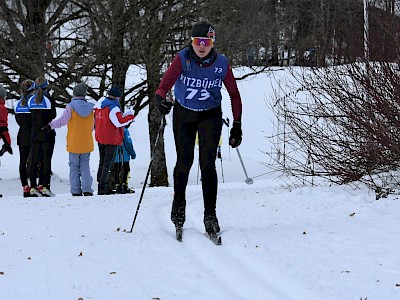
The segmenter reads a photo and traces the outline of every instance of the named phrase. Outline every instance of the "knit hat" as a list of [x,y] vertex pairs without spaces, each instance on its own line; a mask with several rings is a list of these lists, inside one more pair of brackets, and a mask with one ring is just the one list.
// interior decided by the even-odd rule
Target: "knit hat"
[[0,98],[6,99],[5,98],[7,94],[7,91],[6,90],[2,84],[0,84]]
[[109,96],[112,96],[117,98],[121,97],[121,92],[118,86],[114,85],[115,86],[112,86],[108,93]]
[[87,88],[88,88],[86,84],[84,83],[79,83],[75,85],[73,89],[73,95],[79,97],[84,97],[86,96]]
[[203,37],[215,39],[215,28],[209,23],[205,21],[201,21],[196,23],[195,23],[192,28],[192,32],[191,36],[194,37]]

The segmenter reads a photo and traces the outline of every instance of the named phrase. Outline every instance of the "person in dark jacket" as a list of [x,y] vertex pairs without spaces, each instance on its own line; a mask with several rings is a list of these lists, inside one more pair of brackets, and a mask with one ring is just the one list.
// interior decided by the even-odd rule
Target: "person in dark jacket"
[[192,26],[191,43],[177,54],[164,75],[156,91],[156,101],[158,101],[160,112],[166,115],[171,109],[172,103],[166,100],[166,96],[174,84],[175,98],[173,116],[173,128],[177,158],[173,174],[174,180],[174,194],[171,215],[171,219],[177,229],[181,229],[185,221],[186,189],[190,170],[193,164],[196,135],[198,132],[199,144],[199,156],[204,204],[204,223],[206,232],[211,235],[218,233],[220,229],[216,213],[217,189],[217,176],[215,163],[218,144],[220,138],[222,127],[221,89],[224,84],[230,96],[234,122],[231,131],[229,142],[232,147],[236,147],[240,145],[242,138],[241,121],[242,107],[241,98],[228,59],[214,50],[215,29],[209,22],[201,21]]
[[30,197],[30,187],[28,181],[28,171],[27,167],[30,149],[31,141],[30,143],[31,129],[31,115],[30,110],[28,106],[28,101],[34,93],[35,89],[35,85],[34,81],[28,79],[21,82],[21,98],[15,103],[14,109],[16,121],[19,126],[17,137],[17,144],[19,148],[20,159],[19,162],[19,171],[20,179],[23,189],[23,197]]
[[112,164],[114,160],[117,147],[122,145],[123,137],[123,127],[133,121],[134,117],[133,111],[127,111],[122,115],[119,99],[122,94],[118,86],[112,86],[108,93],[107,97],[100,98],[95,106],[95,138],[98,144],[100,160],[97,174],[98,188],[98,195],[107,195],[112,193],[112,189],[109,185],[109,177]]
[[11,145],[11,140],[8,129],[8,111],[6,107],[5,106],[5,101],[7,93],[7,92],[5,88],[1,83],[0,85],[0,137],[3,141],[3,145],[1,149],[0,150],[0,156],[1,156],[6,152],[10,152],[8,153],[13,154],[12,148]]
[[[30,196],[37,197],[41,196],[50,197],[56,196],[50,191],[51,166],[51,161],[52,153],[51,146],[53,133],[48,131],[46,125],[55,118],[55,110],[52,106],[51,100],[44,94],[48,86],[48,81],[42,76],[35,79],[35,92],[28,102],[28,106],[31,112],[32,121],[31,138],[31,148],[30,156],[31,160],[29,170],[31,187],[30,192]],[[37,182],[37,172],[40,165],[39,176],[39,185]]]

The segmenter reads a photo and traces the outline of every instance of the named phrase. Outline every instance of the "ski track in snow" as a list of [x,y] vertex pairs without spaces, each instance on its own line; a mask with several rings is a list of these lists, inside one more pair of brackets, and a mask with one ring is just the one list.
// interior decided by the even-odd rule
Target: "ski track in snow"
[[[269,270],[268,266],[256,265],[245,260],[242,254],[231,251],[229,235],[224,240],[224,235],[225,231],[220,220],[222,242],[221,246],[214,245],[205,234],[203,222],[203,200],[201,192],[194,195],[189,192],[186,210],[186,221],[184,225],[183,238],[183,242],[175,241],[184,250],[186,259],[190,259],[194,261],[198,269],[202,269],[203,272],[211,277],[213,286],[209,287],[210,291],[209,298],[218,299],[218,294],[221,298],[228,299],[277,299],[284,300],[299,299],[299,294],[301,289],[297,289],[294,297],[283,283],[285,280],[280,283],[268,276]],[[175,240],[175,231],[174,226],[169,217],[172,201],[171,195],[171,202],[165,205],[159,206],[153,218],[159,220],[160,231],[163,228],[169,228],[168,235]]]
[[[320,192],[321,197],[332,198],[323,202],[308,200],[308,188],[294,193],[279,191],[279,197],[274,197],[276,186],[267,186],[242,189],[239,184],[237,188],[220,189],[217,211],[222,231],[222,246],[216,246],[204,235],[202,194],[200,186],[188,187],[187,216],[182,244],[175,240],[174,226],[170,220],[172,188],[155,188],[146,190],[132,234],[124,232],[130,229],[140,195],[139,189],[133,195],[81,197],[60,194],[53,198],[38,198],[24,199],[19,196],[4,197],[0,204],[3,220],[9,211],[14,215],[3,222],[0,233],[0,246],[5,262],[1,265],[7,276],[1,277],[8,293],[14,295],[16,299],[29,299],[29,286],[34,286],[44,298],[54,299],[60,289],[66,291],[64,299],[78,298],[89,299],[150,299],[156,296],[163,300],[200,299],[230,299],[319,300],[324,293],[327,299],[338,299],[329,293],[332,282],[343,286],[341,296],[348,295],[350,299],[371,298],[383,288],[389,289],[395,300],[396,292],[394,279],[399,273],[399,264],[396,258],[396,249],[399,239],[396,228],[396,214],[388,215],[388,210],[400,208],[398,202],[374,201],[364,195],[354,195],[350,206],[340,193],[338,197]],[[346,250],[359,247],[360,260]],[[354,278],[372,283],[367,289]],[[389,238],[382,247],[381,232]],[[389,252],[391,260],[378,259]],[[289,218],[285,213],[289,206],[292,210]],[[178,284],[185,288],[168,289]],[[355,246],[362,239],[366,245]],[[319,286],[314,289],[313,282],[319,282]],[[97,290],[99,285],[109,288]],[[133,282],[128,288],[125,282]]]

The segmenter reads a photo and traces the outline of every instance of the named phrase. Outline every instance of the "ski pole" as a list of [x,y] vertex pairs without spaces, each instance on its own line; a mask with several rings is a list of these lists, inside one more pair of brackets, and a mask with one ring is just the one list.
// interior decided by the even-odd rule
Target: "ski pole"
[[143,197],[144,193],[147,183],[151,169],[152,164],[160,136],[162,131],[165,126],[165,116],[162,116],[161,122],[160,125],[156,138],[151,156],[150,161],[147,172],[142,190],[133,221],[131,228],[132,229],[128,232],[132,233],[133,228],[136,221],[136,220],[140,207]]
[[238,148],[237,146],[236,148],[240,161],[245,174],[246,178],[245,182],[248,184],[253,184],[253,179],[248,177],[247,171],[246,170],[242,159]]
[[221,168],[221,170],[223,182],[224,184],[224,179],[223,166],[222,161],[221,148],[222,147],[218,146],[217,151],[217,157],[220,158]]
[[[228,138],[227,140],[229,141],[229,135],[230,135],[229,131],[230,121],[228,117],[225,119],[227,120],[223,119],[223,123],[227,126],[227,138]],[[229,158],[229,162],[231,159],[230,146],[229,148],[228,146]]]
[[223,182],[224,184],[224,174],[223,170],[222,157],[221,158],[221,169]]

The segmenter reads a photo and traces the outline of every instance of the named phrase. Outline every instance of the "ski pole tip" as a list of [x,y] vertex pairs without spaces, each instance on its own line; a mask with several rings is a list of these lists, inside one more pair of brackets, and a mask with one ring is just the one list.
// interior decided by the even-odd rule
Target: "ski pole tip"
[[244,181],[248,184],[249,184],[249,185],[254,183],[253,179],[252,178],[248,178]]

